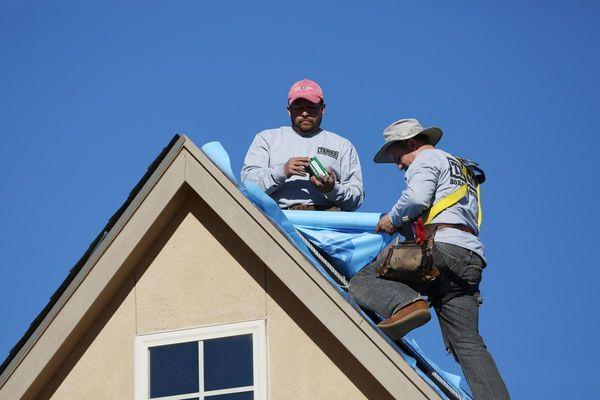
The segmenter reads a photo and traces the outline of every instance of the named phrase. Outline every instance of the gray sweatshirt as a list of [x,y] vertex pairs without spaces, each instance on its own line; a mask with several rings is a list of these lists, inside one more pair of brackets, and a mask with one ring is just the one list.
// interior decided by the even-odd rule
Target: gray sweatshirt
[[[357,152],[351,142],[336,134],[325,130],[306,136],[298,134],[289,125],[279,128],[262,131],[256,135],[247,153],[241,173],[242,182],[252,181],[259,186],[276,201],[281,208],[288,208],[293,205],[301,204],[306,205],[334,205],[345,211],[353,211],[361,205],[364,197],[361,168]],[[334,189],[330,192],[325,194],[319,191],[310,181],[310,177],[293,176],[286,178],[284,174],[284,164],[292,157],[312,157],[316,155],[325,168],[331,167],[336,177]]]
[[[403,217],[415,218],[432,205],[449,194],[455,191],[464,184],[460,164],[453,155],[438,149],[429,149],[418,153],[415,159],[408,168],[405,174],[405,179],[407,187],[402,193],[398,201],[388,214],[394,226],[400,226]],[[433,219],[432,223],[461,224],[468,226],[478,233],[477,219],[478,211],[478,201],[474,182],[469,178],[468,187],[468,196],[462,199],[457,203],[441,212]],[[436,232],[435,241],[457,245],[475,252],[484,259],[484,248],[478,237],[458,229],[446,228]]]

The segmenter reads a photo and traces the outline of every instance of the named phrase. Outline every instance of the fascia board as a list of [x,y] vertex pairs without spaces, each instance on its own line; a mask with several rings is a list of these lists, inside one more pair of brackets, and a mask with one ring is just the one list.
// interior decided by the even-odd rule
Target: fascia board
[[187,153],[182,151],[184,145],[189,139],[183,135],[175,144],[137,195],[96,248],[82,268],[49,312],[41,322],[33,334],[22,347],[0,377],[0,400],[21,398],[40,375],[94,304],[101,293],[115,275],[136,246],[185,182],[185,157]]
[[[257,255],[272,271],[380,382],[393,395],[408,399],[441,399],[438,395],[370,325],[310,263],[298,249],[283,235],[193,143],[186,142],[186,148],[190,153],[186,166],[186,181],[225,222]],[[266,233],[271,241],[265,241]]]

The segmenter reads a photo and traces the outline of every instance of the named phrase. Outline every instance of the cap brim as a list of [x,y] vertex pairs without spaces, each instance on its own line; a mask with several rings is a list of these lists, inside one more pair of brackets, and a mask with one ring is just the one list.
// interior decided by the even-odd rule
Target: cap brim
[[288,98],[288,105],[292,104],[295,101],[301,98],[309,101],[316,104],[320,103],[323,99],[317,95],[305,94],[302,94]]
[[419,132],[413,136],[400,140],[394,140],[387,142],[383,145],[381,147],[372,160],[376,163],[394,163],[394,161],[389,158],[387,154],[387,149],[393,144],[405,140],[407,140],[419,134],[423,134],[427,136],[429,140],[430,144],[435,146],[440,140],[443,134],[440,128],[434,127],[429,127]]

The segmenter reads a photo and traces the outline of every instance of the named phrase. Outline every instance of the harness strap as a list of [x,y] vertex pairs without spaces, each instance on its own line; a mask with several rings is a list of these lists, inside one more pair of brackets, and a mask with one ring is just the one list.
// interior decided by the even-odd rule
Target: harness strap
[[[424,225],[431,224],[432,220],[444,210],[452,206],[465,197],[468,196],[468,172],[463,162],[459,159],[461,163],[461,172],[465,181],[465,184],[461,186],[455,191],[444,197],[437,202],[427,210],[424,213]],[[480,197],[480,186],[477,182],[476,187],[478,206],[478,211],[477,222],[479,228],[482,220],[482,213]]]

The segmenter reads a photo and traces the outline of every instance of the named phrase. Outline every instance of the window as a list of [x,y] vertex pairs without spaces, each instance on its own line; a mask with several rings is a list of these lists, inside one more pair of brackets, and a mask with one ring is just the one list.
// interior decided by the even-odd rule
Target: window
[[135,400],[266,400],[266,371],[265,326],[264,321],[251,321],[247,322],[143,335],[135,337]]

